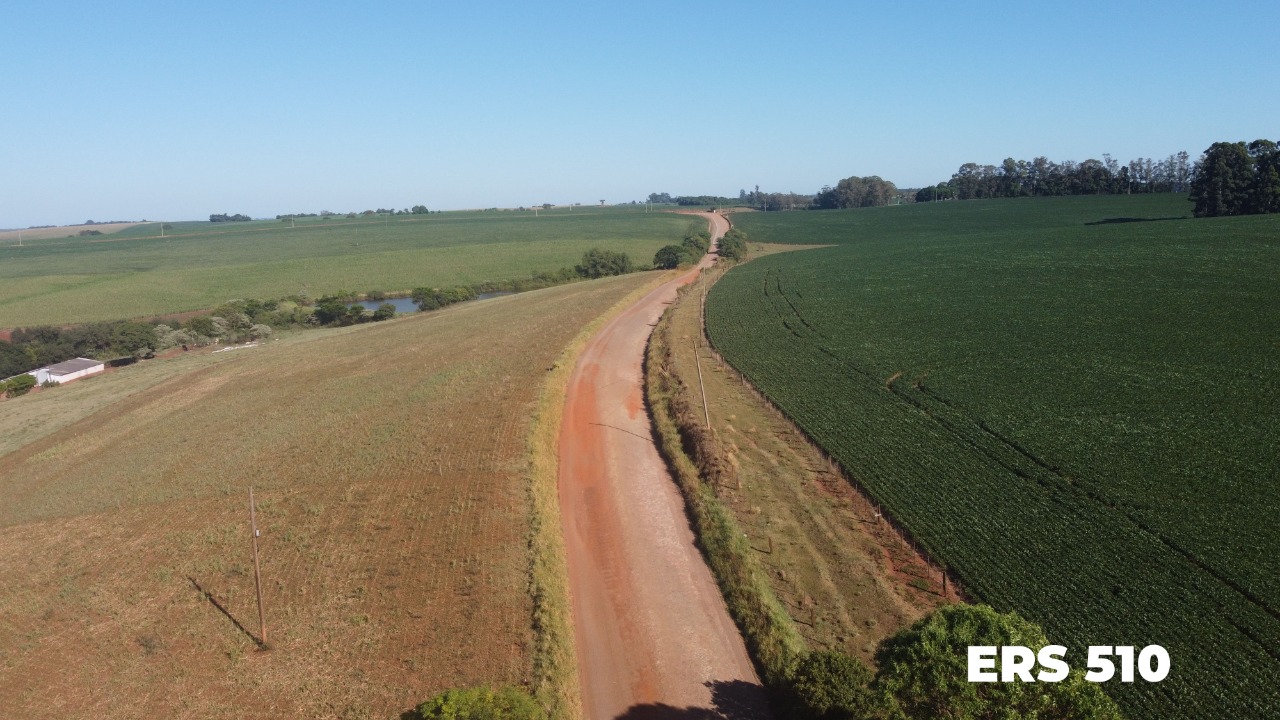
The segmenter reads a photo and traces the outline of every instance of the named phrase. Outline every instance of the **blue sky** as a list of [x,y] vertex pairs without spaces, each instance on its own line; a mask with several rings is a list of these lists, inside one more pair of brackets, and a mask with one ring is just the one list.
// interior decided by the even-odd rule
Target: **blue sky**
[[947,179],[964,161],[997,164],[1005,157],[1065,159],[1157,157],[1187,149],[1194,157],[1215,140],[1280,139],[1280,52],[1270,35],[1280,19],[1280,3],[872,3],[819,1],[800,3],[192,3],[4,2],[0,15],[0,228],[113,219],[200,219],[215,211],[267,216],[289,212],[425,205],[437,209],[643,199],[649,192],[736,194],[742,187],[811,193],[846,176],[877,174],[907,188]]

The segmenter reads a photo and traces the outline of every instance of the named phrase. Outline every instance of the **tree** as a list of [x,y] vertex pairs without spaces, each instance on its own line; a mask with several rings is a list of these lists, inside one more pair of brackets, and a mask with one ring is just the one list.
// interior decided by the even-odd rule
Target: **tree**
[[1041,628],[1013,613],[1001,614],[988,606],[957,604],[943,607],[881,643],[875,656],[879,669],[873,686],[887,707],[889,719],[949,717],[958,720],[1001,717],[1034,717],[1045,720],[1119,720],[1120,714],[1114,704],[1097,685],[1084,680],[1083,670],[1078,668],[1060,682],[1011,682],[969,683],[967,673],[968,647],[974,645],[998,646],[1021,645],[1035,652],[1049,644]]
[[628,255],[624,253],[594,248],[584,253],[581,264],[574,268],[581,277],[593,279],[602,277],[620,275],[632,272],[634,268]]
[[672,269],[684,264],[691,262],[693,258],[688,248],[682,245],[671,244],[665,246],[658,250],[653,259],[653,266],[657,269]]
[[718,247],[718,254],[723,258],[727,258],[733,260],[741,260],[746,257],[748,250],[746,234],[737,228],[732,228],[721,238]]
[[348,311],[346,303],[334,296],[324,296],[317,301],[314,314],[318,322],[323,325],[339,323],[348,317]]
[[396,310],[394,305],[390,303],[381,303],[374,312],[373,317],[373,321],[381,321],[390,319],[394,317],[396,313]]
[[112,331],[111,344],[113,351],[117,353],[128,354],[137,359],[152,357],[159,344],[154,327],[145,323],[130,321],[115,323]]
[[648,197],[648,202],[654,204],[673,204],[676,202],[669,193],[651,193]]
[[22,347],[0,340],[0,378],[16,375],[38,367],[38,365]]
[[1198,217],[1206,217],[1243,214],[1250,211],[1253,192],[1253,160],[1243,142],[1216,142],[1208,148],[1196,166],[1196,176],[1191,185],[1190,200],[1195,203],[1194,215]]
[[1280,149],[1275,142],[1259,138],[1248,145],[1248,152],[1254,163],[1254,180],[1249,202],[1249,211],[1253,213],[1269,213],[1280,212]]
[[798,717],[822,720],[861,720],[871,715],[877,703],[870,689],[871,672],[863,662],[838,651],[819,651],[811,653],[800,660],[793,674],[790,689]]

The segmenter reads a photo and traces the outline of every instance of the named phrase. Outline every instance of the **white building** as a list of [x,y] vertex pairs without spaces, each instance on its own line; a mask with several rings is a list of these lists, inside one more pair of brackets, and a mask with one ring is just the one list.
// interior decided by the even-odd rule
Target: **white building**
[[50,381],[60,384],[68,382],[85,376],[103,372],[105,367],[103,362],[85,358],[76,358],[31,371],[27,374],[34,376],[38,385]]

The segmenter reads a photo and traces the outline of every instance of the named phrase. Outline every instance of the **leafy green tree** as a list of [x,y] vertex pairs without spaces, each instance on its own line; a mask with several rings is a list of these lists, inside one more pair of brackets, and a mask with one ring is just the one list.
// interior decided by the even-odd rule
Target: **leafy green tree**
[[1259,138],[1248,145],[1248,152],[1254,163],[1254,180],[1249,204],[1251,213],[1269,213],[1280,212],[1280,149],[1275,142]]
[[1250,202],[1253,191],[1253,160],[1243,142],[1217,142],[1210,146],[1198,163],[1189,198],[1195,205],[1194,214],[1198,217],[1207,217],[1243,214],[1250,211]]
[[584,253],[582,261],[575,269],[581,277],[593,279],[630,273],[634,270],[632,262],[626,253],[593,248]]
[[381,303],[373,314],[373,321],[383,321],[393,318],[396,314],[396,310],[394,305],[390,303]]
[[692,256],[688,248],[682,245],[671,244],[660,248],[655,255],[652,263],[654,268],[661,269],[672,269],[678,267],[679,265],[688,263],[692,260]]
[[1013,613],[1001,614],[988,606],[959,604],[943,607],[881,643],[875,658],[880,668],[873,685],[893,720],[912,718],[950,718],[957,720],[1036,717],[1040,720],[1120,720],[1118,709],[1097,685],[1084,680],[1082,669],[1074,669],[1068,678],[1059,682],[968,682],[968,646],[1025,646],[1035,652],[1049,644],[1041,628]]
[[6,341],[0,340],[0,378],[11,376],[31,370],[38,366],[24,349]]
[[111,343],[112,350],[116,353],[128,354],[136,358],[152,357],[157,348],[158,343],[154,327],[145,323],[128,321],[113,324]]
[[516,688],[503,687],[497,689],[481,688],[454,689],[439,694],[418,707],[417,712],[423,720],[546,720],[546,714],[531,696]]
[[185,328],[199,336],[214,337],[216,333],[216,329],[211,316],[205,315],[192,317],[184,323]]
[[345,302],[334,296],[324,296],[317,301],[314,314],[317,321],[323,325],[337,324],[348,318],[348,308]]
[[718,246],[718,252],[721,257],[733,260],[741,260],[746,257],[748,250],[746,234],[737,228],[733,228],[726,233],[721,239]]
[[876,707],[875,697],[869,688],[872,677],[869,668],[859,660],[837,651],[818,651],[801,658],[792,676],[790,689],[794,704],[793,717],[820,720],[861,720],[870,716]]

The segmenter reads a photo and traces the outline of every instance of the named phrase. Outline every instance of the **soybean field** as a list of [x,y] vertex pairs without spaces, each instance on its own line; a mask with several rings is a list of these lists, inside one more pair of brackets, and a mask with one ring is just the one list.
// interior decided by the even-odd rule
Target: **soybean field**
[[678,242],[693,222],[684,216],[627,207],[507,211],[478,211],[389,216],[339,216],[241,222],[183,222],[142,224],[100,236],[42,237],[17,245],[15,240],[0,241],[0,328],[135,318],[211,308],[232,299],[270,299],[301,294],[315,298],[339,292],[402,291],[427,287],[529,278],[532,272],[572,267],[590,247],[625,252],[638,264],[648,263],[660,246]]
[[980,600],[1040,622],[1052,641],[1068,646],[1067,662],[1083,669],[1089,645],[1163,645],[1173,660],[1170,676],[1159,684],[1108,682],[1104,687],[1132,718],[1266,717],[1280,707],[1280,292],[1280,216],[1193,219],[1184,195],[951,202],[858,210],[738,214],[733,221],[756,242],[832,245],[826,248],[766,256],[730,271],[707,296],[706,329],[716,348],[844,467],[852,479]]

